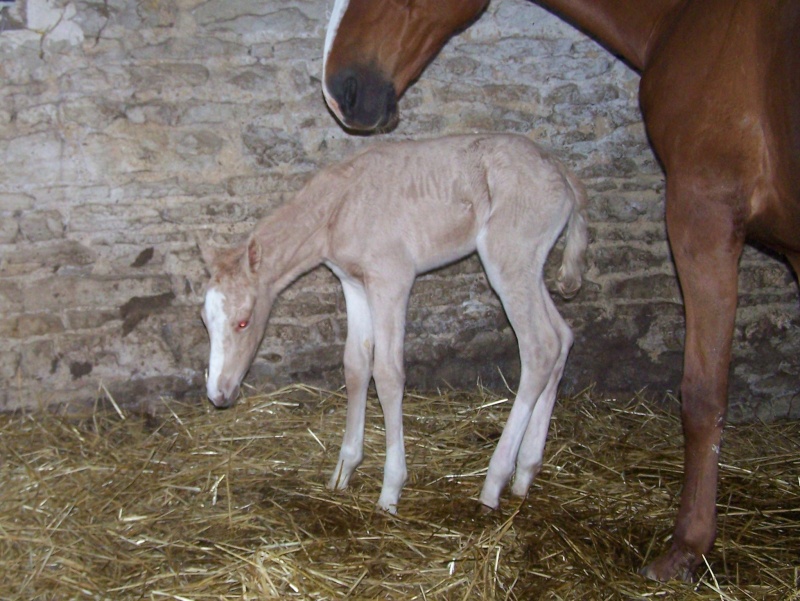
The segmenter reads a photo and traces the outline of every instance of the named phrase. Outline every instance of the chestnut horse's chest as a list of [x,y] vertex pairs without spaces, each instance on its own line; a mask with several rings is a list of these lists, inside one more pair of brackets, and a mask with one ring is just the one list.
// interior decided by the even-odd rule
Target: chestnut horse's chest
[[[774,28],[775,2],[711,2],[690,4],[671,30],[655,48],[643,72],[640,88],[640,101],[645,122],[653,146],[669,177],[680,175],[680,181],[699,190],[705,190],[712,184],[740,218],[742,230],[751,238],[780,249],[799,246],[800,215],[797,172],[798,154],[785,151],[787,137],[800,135],[800,127],[793,135],[783,122],[787,118],[775,107],[790,107],[787,111],[797,113],[797,90],[791,89],[791,78],[782,75],[774,60],[786,42]],[[800,54],[800,43],[792,42],[797,50]],[[796,139],[791,145],[800,146]]]
[[[763,65],[762,55],[769,51],[764,49],[759,31],[743,23],[763,20],[762,10],[753,2],[732,3],[711,0],[688,6],[654,47],[643,69],[640,87],[640,103],[648,130],[656,150],[669,172],[678,160],[689,165],[695,163],[699,157],[716,158],[729,166],[734,156],[758,152],[758,126],[766,110],[761,90],[768,76]],[[751,155],[743,160],[753,160]]]

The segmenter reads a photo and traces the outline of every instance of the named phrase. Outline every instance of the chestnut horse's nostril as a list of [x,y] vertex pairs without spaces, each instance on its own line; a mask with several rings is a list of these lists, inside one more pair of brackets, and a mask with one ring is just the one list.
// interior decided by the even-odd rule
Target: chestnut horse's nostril
[[349,116],[353,115],[356,103],[358,83],[355,77],[351,76],[345,79],[342,90],[342,97],[341,108],[345,115]]
[[359,66],[331,75],[326,87],[336,104],[337,115],[346,126],[359,130],[370,130],[383,127],[395,121],[397,109],[397,97],[392,83],[380,72],[366,66]]

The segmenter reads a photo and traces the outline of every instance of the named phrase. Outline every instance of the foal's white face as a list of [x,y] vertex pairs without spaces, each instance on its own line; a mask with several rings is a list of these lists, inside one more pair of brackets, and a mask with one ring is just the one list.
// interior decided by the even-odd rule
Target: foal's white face
[[260,293],[257,275],[258,261],[251,263],[254,256],[248,252],[244,252],[242,258],[233,262],[221,258],[208,261],[212,273],[201,314],[210,337],[210,351],[207,380],[207,396],[216,407],[229,407],[236,401],[242,379],[251,365],[264,333],[271,304],[268,294]]

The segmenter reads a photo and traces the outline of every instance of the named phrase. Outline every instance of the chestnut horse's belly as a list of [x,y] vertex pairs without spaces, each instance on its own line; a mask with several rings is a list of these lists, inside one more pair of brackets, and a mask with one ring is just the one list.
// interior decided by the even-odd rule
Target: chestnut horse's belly
[[773,193],[761,207],[759,211],[753,213],[747,223],[747,235],[749,240],[758,242],[769,247],[778,252],[789,255],[795,255],[800,254],[800,197],[796,193],[794,198],[782,198]]

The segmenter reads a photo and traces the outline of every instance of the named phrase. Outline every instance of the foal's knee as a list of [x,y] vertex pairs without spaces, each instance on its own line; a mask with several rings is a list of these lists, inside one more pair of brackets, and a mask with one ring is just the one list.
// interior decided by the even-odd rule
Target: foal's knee
[[560,345],[558,356],[558,365],[563,366],[574,343],[574,335],[570,327],[563,321],[557,328]]
[[574,343],[574,334],[572,330],[566,323],[567,322],[562,322],[562,326],[560,329],[560,333],[562,349],[562,353],[568,353]]
[[367,342],[363,346],[348,340],[346,343],[343,361],[345,372],[362,377],[369,376],[371,360],[370,349],[366,347]]
[[380,362],[376,362],[373,372],[373,376],[378,392],[379,400],[383,403],[385,398],[390,398],[395,395],[402,394],[405,382],[405,377],[404,370],[400,367]]
[[540,327],[531,343],[525,346],[520,345],[520,357],[522,364],[528,366],[538,372],[555,369],[564,353],[565,346],[563,337],[557,328],[553,327],[549,322],[546,327]]

